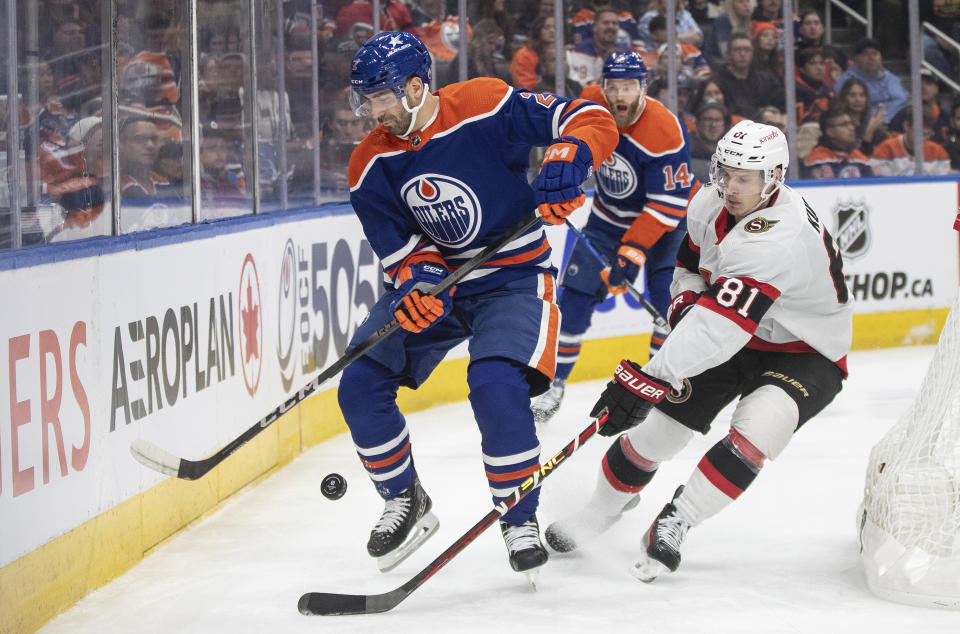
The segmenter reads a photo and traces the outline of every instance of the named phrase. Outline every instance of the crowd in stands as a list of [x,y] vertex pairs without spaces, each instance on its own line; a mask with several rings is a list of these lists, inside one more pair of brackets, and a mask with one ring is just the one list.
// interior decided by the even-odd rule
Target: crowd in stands
[[[103,150],[104,48],[109,39],[102,24],[102,0],[39,0],[41,56],[35,69],[39,100],[20,109],[24,148],[36,147],[43,196],[63,206],[67,226],[88,226],[108,201],[115,177],[122,202],[135,214],[141,201],[161,201],[166,209],[189,210],[191,196],[200,196],[206,219],[250,211],[255,178],[265,205],[284,195],[313,201],[317,194],[314,155],[320,153],[320,195],[342,200],[347,194],[345,166],[351,151],[376,122],[354,118],[347,101],[350,58],[375,29],[371,0],[322,0],[317,3],[317,30],[312,29],[310,0],[285,0],[281,18],[258,9],[258,49],[251,55],[246,1],[202,0],[198,3],[198,93],[196,105],[185,101],[184,65],[187,58],[188,20],[175,0],[118,0],[113,32],[117,69],[119,173],[113,176]],[[872,39],[826,44],[821,2],[799,3],[800,13],[784,18],[782,0],[680,0],[676,4],[678,113],[689,128],[695,175],[704,180],[716,141],[741,118],[764,120],[785,128],[785,84],[791,80],[796,86],[797,145],[802,177],[838,178],[912,175],[914,150],[908,92],[902,80],[884,66],[884,46]],[[648,95],[667,100],[667,21],[665,0],[565,0],[565,67],[556,69],[554,4],[549,0],[470,0],[466,21],[458,17],[456,0],[381,0],[379,28],[411,31],[426,43],[434,59],[434,90],[460,79],[459,39],[467,37],[466,77],[495,76],[518,88],[554,92],[559,74],[563,92],[570,96],[599,81],[603,62],[612,51],[638,50],[649,68]],[[960,98],[927,70],[921,78],[925,174],[960,172]],[[200,192],[189,192],[191,178],[184,178],[188,141],[183,122],[188,107],[196,108],[199,120]],[[960,79],[956,58],[935,39],[924,39],[927,58],[944,75]],[[922,2],[926,17],[955,37],[960,20]],[[794,77],[785,77],[784,29],[792,29],[796,43]],[[170,213],[159,219],[129,217],[127,230],[172,223]],[[250,60],[257,60],[258,94],[249,95]],[[314,89],[320,104],[319,136],[314,133]],[[253,152],[259,157],[259,174],[252,174]],[[256,117],[257,139],[252,139],[252,118]]]
[[[826,42],[821,2],[799,3],[799,13],[784,18],[782,0],[680,0],[676,5],[678,112],[690,131],[695,174],[704,180],[716,141],[741,118],[759,119],[786,129],[786,81],[794,82],[796,95],[797,145],[802,177],[847,177],[914,174],[908,92],[901,79],[884,67],[881,43],[869,38],[831,44]],[[648,95],[665,101],[667,88],[667,28],[665,0],[586,0],[566,2],[564,93],[578,95],[584,86],[599,82],[603,61],[614,51],[635,50],[641,54],[650,71]],[[498,0],[488,3],[468,3],[468,77],[496,76],[519,88],[552,91],[556,90],[554,4],[546,0]],[[461,29],[454,1],[413,0],[404,5],[397,1],[383,3],[382,22],[413,32],[425,40],[435,60],[434,89],[460,79],[457,51]],[[944,94],[939,79],[928,71],[923,74],[924,174],[959,172],[956,113],[960,95]],[[795,40],[794,77],[785,77],[785,29],[791,29]],[[950,76],[960,78],[956,61],[942,50],[935,61]],[[356,0],[338,11],[338,26],[342,16],[369,2]]]

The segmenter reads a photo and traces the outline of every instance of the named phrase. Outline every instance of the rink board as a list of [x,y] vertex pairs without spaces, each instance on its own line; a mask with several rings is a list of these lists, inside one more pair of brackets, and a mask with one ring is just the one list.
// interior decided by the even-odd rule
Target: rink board
[[[0,288],[9,300],[0,307],[5,362],[0,363],[0,392],[7,421],[0,432],[0,631],[35,628],[93,589],[122,573],[157,545],[243,487],[281,467],[306,448],[344,431],[331,380],[323,393],[306,400],[209,475],[195,483],[169,479],[139,465],[128,454],[131,441],[144,437],[177,455],[197,459],[227,443],[343,354],[347,341],[381,292],[381,271],[349,207],[341,206],[52,247],[0,256]],[[856,308],[854,346],[860,348],[929,343],[936,339],[958,287],[957,236],[951,229],[957,207],[958,185],[955,180],[932,179],[915,182],[868,182],[846,187],[807,185],[801,188],[810,205],[839,239]],[[621,296],[601,304],[572,380],[603,377],[627,349],[644,358],[652,321],[637,304]],[[466,348],[460,345],[420,391],[403,390],[401,406],[406,412],[466,398]],[[548,229],[558,265],[574,241],[563,227]]]

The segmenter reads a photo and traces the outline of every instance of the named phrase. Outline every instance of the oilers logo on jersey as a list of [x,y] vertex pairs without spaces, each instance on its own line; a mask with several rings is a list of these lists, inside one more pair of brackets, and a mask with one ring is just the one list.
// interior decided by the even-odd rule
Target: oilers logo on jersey
[[605,194],[617,199],[623,199],[628,197],[636,190],[638,179],[633,166],[622,156],[615,151],[611,157],[602,163],[595,174]]
[[482,212],[476,195],[471,188],[461,181],[452,177],[436,174],[424,174],[410,180],[401,188],[401,195],[419,224],[432,240],[441,245],[452,248],[457,248],[469,244],[476,236],[481,226]]

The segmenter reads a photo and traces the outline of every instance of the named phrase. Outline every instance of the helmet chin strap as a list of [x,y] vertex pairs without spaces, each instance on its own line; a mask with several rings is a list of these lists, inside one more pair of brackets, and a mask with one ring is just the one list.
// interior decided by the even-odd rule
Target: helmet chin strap
[[782,183],[778,181],[774,181],[768,185],[768,188],[771,184],[773,187],[769,194],[763,194],[761,191],[761,197],[757,204],[751,209],[749,213],[752,213],[757,210],[766,206],[769,201],[775,193],[779,190]]
[[427,95],[429,91],[429,85],[426,83],[423,84],[423,92],[420,103],[412,108],[407,105],[407,94],[401,100],[401,105],[403,106],[404,110],[411,114],[411,120],[406,132],[402,135],[402,139],[408,137],[414,130],[418,114],[425,103]]

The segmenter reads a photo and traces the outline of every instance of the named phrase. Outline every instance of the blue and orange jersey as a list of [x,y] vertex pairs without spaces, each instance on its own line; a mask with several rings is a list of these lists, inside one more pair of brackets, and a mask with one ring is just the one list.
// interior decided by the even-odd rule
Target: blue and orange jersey
[[[403,139],[390,133],[380,124],[354,149],[349,166],[351,201],[367,236],[385,271],[385,284],[393,287],[403,264],[439,253],[450,268],[458,267],[535,210],[535,195],[526,178],[531,146],[544,146],[560,136],[573,136],[587,143],[597,167],[608,157],[618,141],[615,124],[607,109],[589,101],[513,89],[497,78],[478,78],[440,88],[438,111],[424,128]],[[534,273],[553,272],[550,247],[541,225],[537,224],[469,275],[457,287],[457,296],[477,294]]]
[[[633,14],[628,11],[621,11],[618,17],[619,25],[618,46],[623,47],[637,48],[641,46],[643,41],[640,35],[636,19]],[[593,27],[595,12],[589,8],[581,8],[568,22],[572,25],[574,33],[574,46],[584,40],[593,38]]]
[[[596,171],[596,188],[591,214],[602,220],[610,229],[624,232],[623,240],[633,242],[645,249],[652,247],[663,234],[676,228],[685,215],[687,203],[695,178],[691,169],[688,135],[685,125],[660,102],[648,96],[643,111],[635,122],[620,129],[619,143],[611,156]],[[608,107],[601,86],[586,86],[580,97]]]
[[804,160],[804,178],[857,178],[874,176],[869,160],[858,148],[848,152],[823,144],[814,147]]
[[819,85],[806,79],[797,70],[795,74],[796,80],[796,96],[797,124],[812,122],[818,122],[822,114],[827,111],[834,99],[834,90],[825,82],[820,82]]

